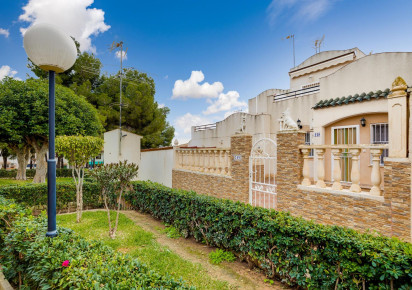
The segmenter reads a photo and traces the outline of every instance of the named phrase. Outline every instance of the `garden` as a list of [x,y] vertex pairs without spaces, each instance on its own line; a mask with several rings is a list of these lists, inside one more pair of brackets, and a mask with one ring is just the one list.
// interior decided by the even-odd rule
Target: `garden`
[[[196,240],[198,245],[220,249],[208,253],[209,263],[235,259],[258,269],[267,278],[259,277],[261,285],[279,284],[274,281],[280,281],[287,287],[353,289],[408,289],[411,285],[412,244],[370,233],[361,233],[342,227],[321,225],[284,213],[170,188],[150,182],[132,182],[124,187],[123,195],[127,205],[138,213],[150,215],[168,226],[159,224],[151,232],[134,222],[133,211],[118,211],[119,207],[116,201],[120,193],[119,177],[112,183],[108,182],[106,189],[94,182],[99,174],[102,179],[108,171],[113,175],[120,165],[112,165],[99,173],[97,169],[84,184],[84,205],[103,210],[84,212],[79,224],[75,213],[58,215],[59,235],[53,239],[45,237],[45,215],[34,217],[29,208],[45,202],[45,185],[13,185],[0,187],[1,204],[0,227],[1,244],[0,259],[5,276],[15,285],[25,285],[30,287],[75,288],[173,288],[228,289],[233,286],[224,276],[222,280],[217,279],[204,264],[187,261],[170,249],[180,240]],[[67,206],[64,201],[74,201],[76,197],[76,186],[72,183],[58,183],[57,196],[59,209]],[[168,236],[169,246],[160,243],[156,235]],[[222,272],[228,271],[219,266]],[[112,224],[108,224],[109,216]]]

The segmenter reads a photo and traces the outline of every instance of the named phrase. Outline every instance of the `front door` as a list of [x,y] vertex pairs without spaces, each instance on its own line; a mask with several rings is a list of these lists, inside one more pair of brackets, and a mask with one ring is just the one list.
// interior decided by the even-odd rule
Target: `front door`
[[[343,145],[358,144],[359,142],[359,126],[355,125],[354,126],[350,126],[332,127],[332,145],[338,145],[345,144]],[[346,182],[350,182],[351,178],[352,160],[348,149],[342,150],[341,163],[341,172],[342,174],[341,181]],[[333,160],[332,162],[332,170],[333,168]]]

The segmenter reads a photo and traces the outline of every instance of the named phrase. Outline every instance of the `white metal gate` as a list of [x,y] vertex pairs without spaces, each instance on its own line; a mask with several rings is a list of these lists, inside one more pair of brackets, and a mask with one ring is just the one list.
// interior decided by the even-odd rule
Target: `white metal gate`
[[276,157],[277,149],[276,142],[269,138],[262,138],[253,145],[249,161],[249,201],[251,205],[275,209],[277,206],[276,181],[275,183],[276,171]]

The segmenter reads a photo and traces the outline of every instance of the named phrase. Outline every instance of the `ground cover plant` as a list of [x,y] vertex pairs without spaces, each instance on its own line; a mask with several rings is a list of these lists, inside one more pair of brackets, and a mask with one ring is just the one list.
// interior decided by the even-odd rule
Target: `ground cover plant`
[[[116,239],[111,239],[107,234],[107,216],[104,210],[99,211],[90,211],[84,212],[83,216],[82,223],[76,223],[75,214],[66,214],[57,216],[58,225],[69,228],[88,240],[92,239],[96,239],[118,251],[129,254],[148,266],[151,269],[162,275],[170,274],[175,280],[181,278],[189,284],[199,289],[209,289],[213,290],[220,289],[229,289],[229,283],[212,279],[209,273],[200,264],[189,262],[160,244],[156,240],[153,234],[144,230],[127,217],[122,213],[120,214],[118,231]],[[111,218],[114,219],[116,215],[116,211],[111,211]]]
[[116,251],[99,241],[85,239],[71,230],[62,227],[58,228],[59,235],[53,239],[45,236],[47,226],[45,216],[33,217],[30,212],[14,202],[0,196],[0,262],[4,274],[10,282],[22,289],[119,289],[138,289],[142,288],[151,289],[191,289],[183,281],[173,279],[167,275],[162,275],[152,270],[134,258]]
[[230,262],[232,262],[236,260],[236,258],[234,254],[232,252],[226,251],[222,249],[216,249],[216,250],[211,252],[209,255],[209,260],[210,258],[211,263],[215,264],[219,264],[225,261]]
[[[32,180],[28,179],[27,180],[23,180],[9,179],[4,178],[0,179],[0,187],[3,186],[18,185],[22,185],[33,184]],[[73,179],[72,178],[64,177],[59,177],[61,178],[56,178],[57,183],[65,182],[72,183],[73,181]],[[47,183],[47,179],[46,177],[46,181]]]
[[192,236],[198,241],[227,250],[264,270],[269,279],[276,278],[292,286],[298,286],[306,288],[371,289],[409,289],[412,285],[412,244],[381,236],[365,234],[343,227],[322,225],[293,216],[287,213],[270,210],[196,194],[197,193],[173,189],[157,184],[148,182],[134,182],[134,189],[125,198],[135,209],[149,213],[165,222],[174,226],[185,237]]

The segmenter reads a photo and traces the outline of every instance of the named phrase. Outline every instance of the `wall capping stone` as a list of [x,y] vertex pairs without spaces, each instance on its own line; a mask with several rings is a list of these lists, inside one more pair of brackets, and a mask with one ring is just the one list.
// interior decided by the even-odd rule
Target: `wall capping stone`
[[221,174],[209,173],[194,171],[189,170],[185,169],[177,168],[179,169],[172,169],[175,171],[179,171],[191,173],[195,173],[201,175],[213,176],[226,178],[231,179],[232,179],[232,176],[229,176]]
[[382,202],[384,202],[384,198],[385,197],[381,196],[370,195],[369,192],[363,191],[359,193],[351,192],[351,191],[347,189],[339,190],[334,190],[330,188],[320,188],[313,185],[308,186],[298,185],[298,189],[305,191],[312,192],[325,193],[329,193],[335,195],[343,196],[347,196],[364,199],[369,199],[376,200]]

